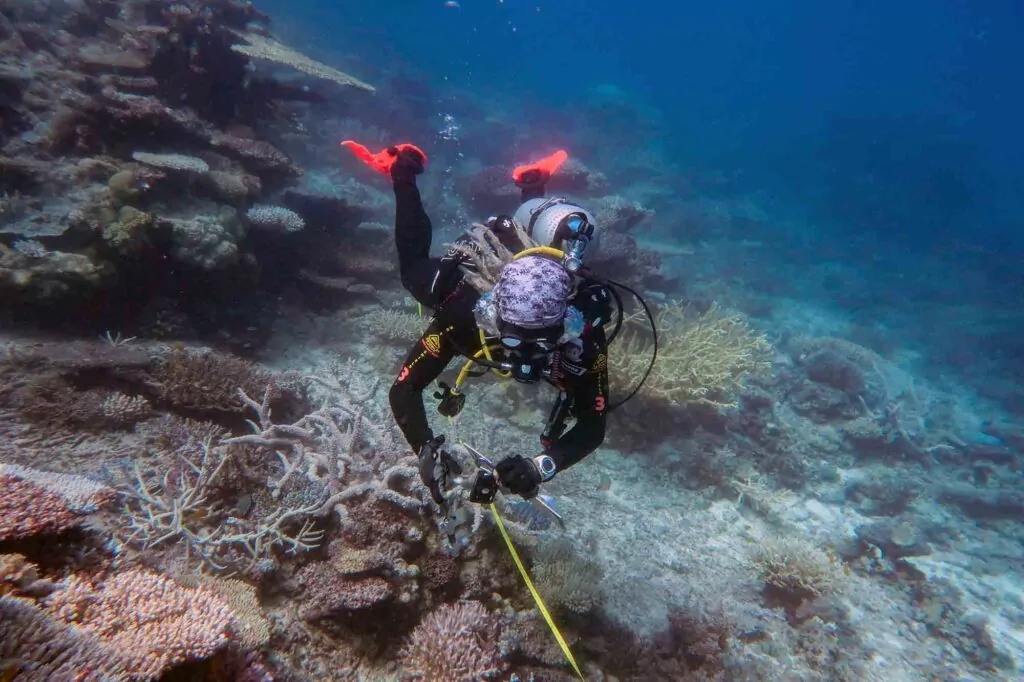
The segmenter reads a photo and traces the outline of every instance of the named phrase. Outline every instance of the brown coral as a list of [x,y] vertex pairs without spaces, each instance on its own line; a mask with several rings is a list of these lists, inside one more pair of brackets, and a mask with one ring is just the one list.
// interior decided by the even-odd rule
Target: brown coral
[[159,399],[176,407],[199,410],[206,412],[223,412],[244,411],[245,407],[240,400],[236,391],[240,388],[250,395],[261,395],[271,381],[271,375],[252,363],[225,354],[194,352],[179,346],[157,362],[152,374]]
[[[656,316],[659,346],[657,359],[639,395],[674,405],[703,404],[722,407],[731,405],[730,394],[739,388],[747,375],[764,371],[770,364],[771,348],[765,336],[756,331],[738,315],[730,315],[714,306],[702,313],[694,313],[683,304],[676,302],[663,306]],[[622,337],[614,346],[609,368],[613,384],[631,391],[647,370],[653,349],[651,342],[633,318],[623,330]]]
[[303,586],[305,607],[302,612],[303,619],[316,620],[355,611],[363,611],[391,600],[395,595],[394,587],[381,577],[354,578],[345,576],[343,571],[328,562],[315,562],[302,568],[296,575],[296,582]]

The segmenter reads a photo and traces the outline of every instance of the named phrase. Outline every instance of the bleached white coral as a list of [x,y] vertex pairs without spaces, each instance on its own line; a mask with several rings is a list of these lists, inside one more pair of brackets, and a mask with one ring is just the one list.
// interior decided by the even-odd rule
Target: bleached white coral
[[246,217],[251,225],[262,229],[289,232],[301,231],[305,226],[305,220],[292,210],[280,206],[256,205],[247,210]]
[[136,161],[157,168],[198,173],[205,173],[210,170],[209,166],[204,160],[191,156],[179,154],[166,154],[135,151],[131,157]]

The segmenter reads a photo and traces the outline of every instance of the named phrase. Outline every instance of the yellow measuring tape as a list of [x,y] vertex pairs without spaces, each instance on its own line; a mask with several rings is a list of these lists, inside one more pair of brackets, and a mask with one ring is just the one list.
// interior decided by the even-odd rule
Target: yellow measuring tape
[[519,571],[549,627],[566,657],[581,680],[585,679],[566,642],[555,624],[551,615],[530,577],[516,550],[494,503],[490,503],[490,508],[494,516],[496,524]]

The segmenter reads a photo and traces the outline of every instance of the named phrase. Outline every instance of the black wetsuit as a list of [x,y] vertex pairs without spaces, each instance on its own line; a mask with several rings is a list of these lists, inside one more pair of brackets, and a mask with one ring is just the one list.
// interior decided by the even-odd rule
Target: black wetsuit
[[[397,422],[410,445],[417,452],[435,437],[427,422],[422,393],[446,368],[454,357],[474,354],[481,349],[479,332],[473,310],[479,298],[478,292],[464,280],[459,264],[465,259],[452,249],[441,258],[431,257],[432,226],[423,206],[414,177],[395,177],[394,182],[396,201],[396,240],[402,284],[419,303],[434,310],[433,318],[421,338],[410,351],[389,393],[390,404]],[[607,321],[611,313],[610,296],[604,285],[584,278],[572,303],[581,310],[587,323],[579,344],[567,344],[555,351],[549,378],[559,393],[542,440],[546,454],[552,457],[559,471],[571,466],[593,452],[604,441],[608,398],[607,363],[607,343],[602,323]],[[544,195],[541,190],[523,190],[523,200]],[[576,419],[572,428],[562,434],[566,415]],[[498,234],[500,240],[511,248],[504,235]],[[529,456],[536,453],[507,453]]]

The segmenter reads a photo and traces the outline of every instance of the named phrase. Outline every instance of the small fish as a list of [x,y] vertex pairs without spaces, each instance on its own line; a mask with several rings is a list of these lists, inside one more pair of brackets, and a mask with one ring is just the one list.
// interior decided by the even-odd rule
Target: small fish
[[602,492],[610,491],[612,484],[612,478],[606,473],[602,473],[599,481],[598,490]]
[[445,8],[460,8],[460,3],[456,0],[447,0],[443,3]]

